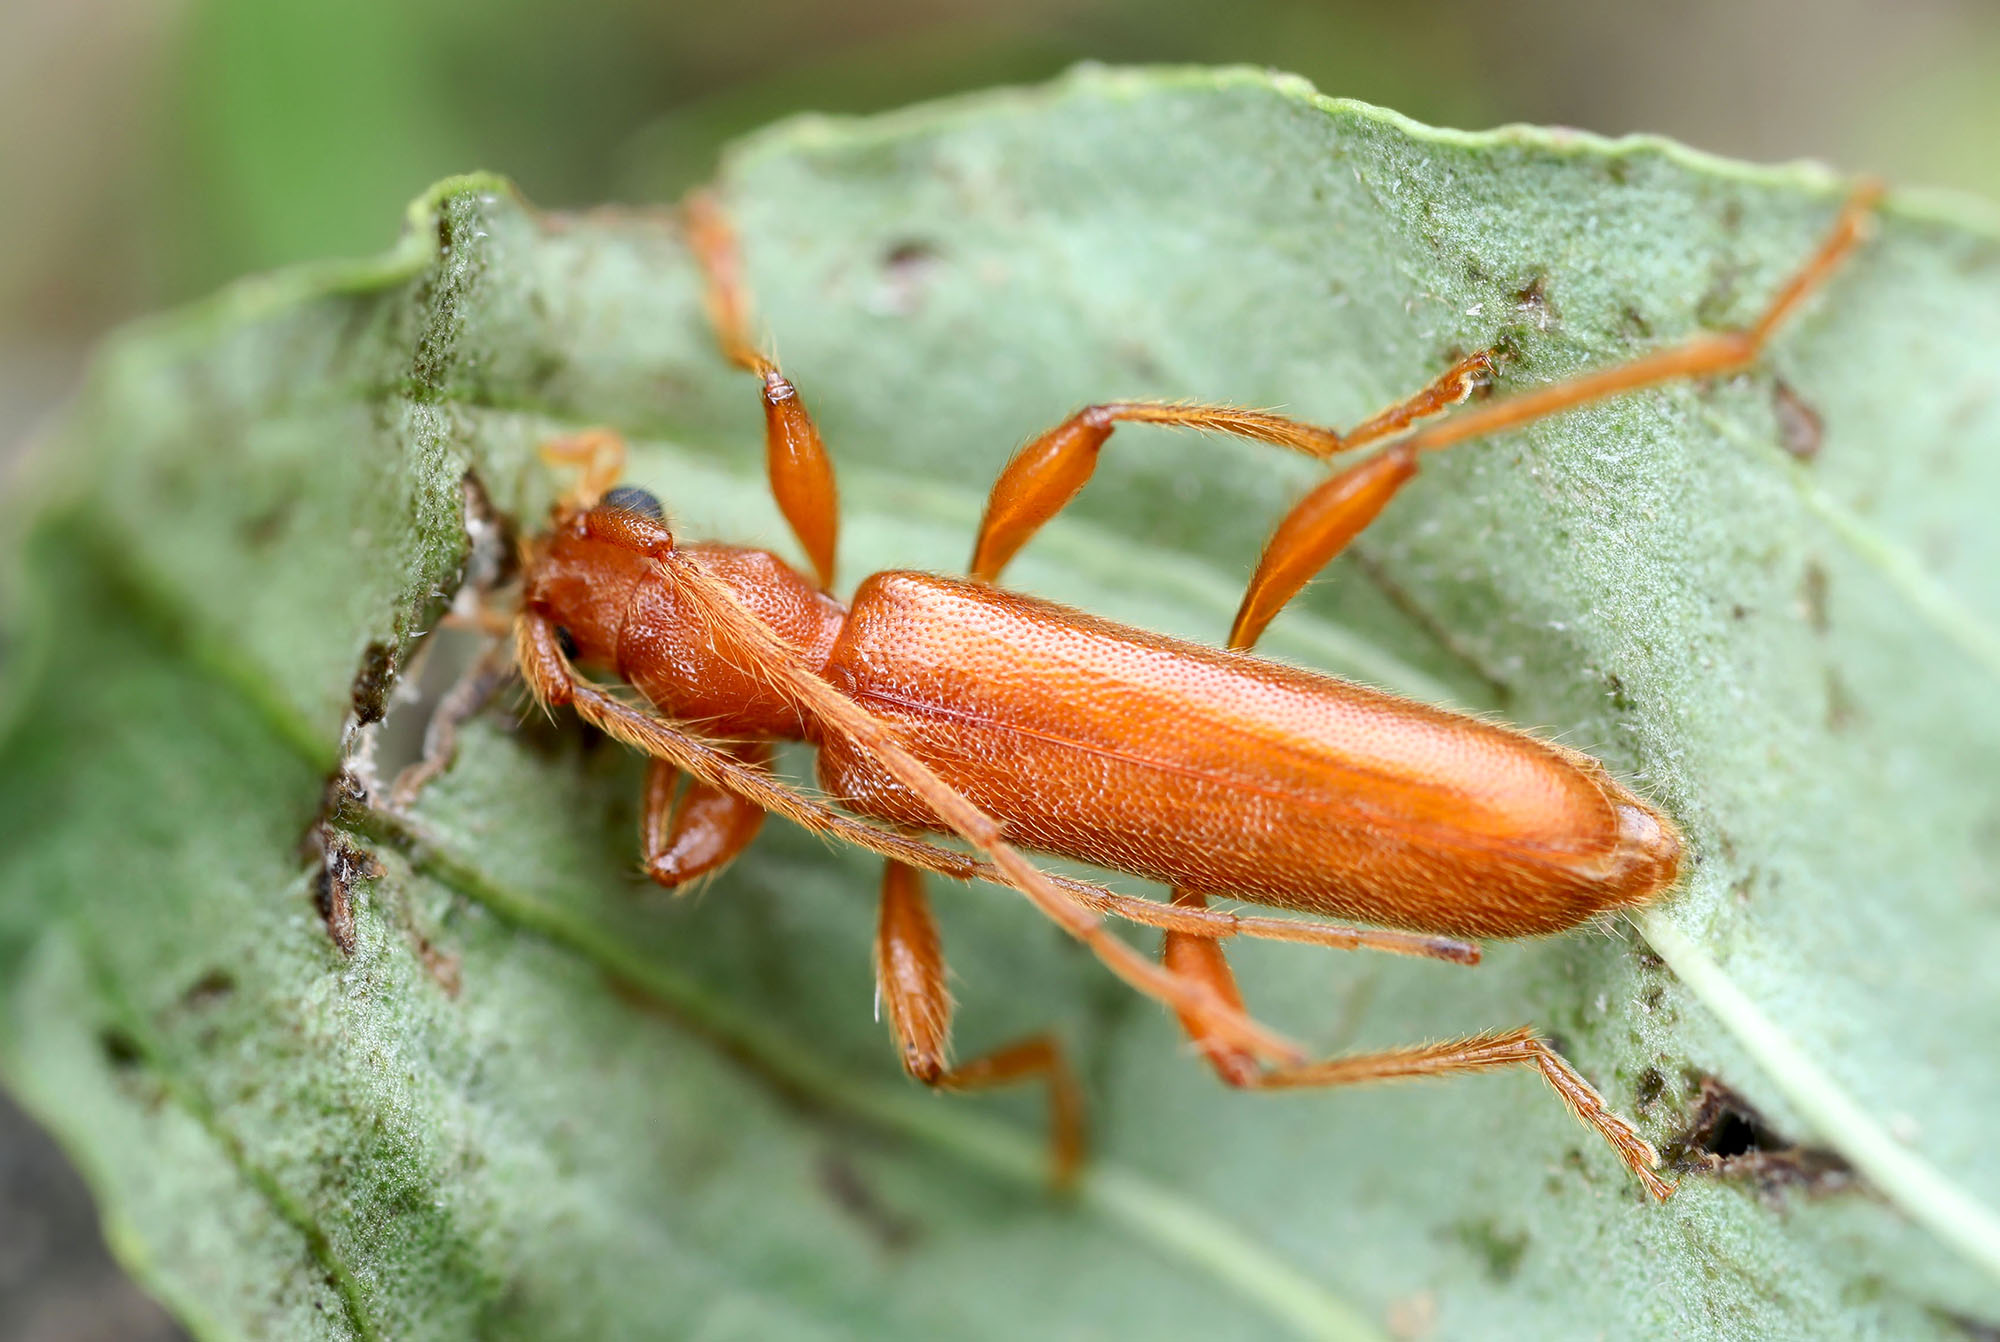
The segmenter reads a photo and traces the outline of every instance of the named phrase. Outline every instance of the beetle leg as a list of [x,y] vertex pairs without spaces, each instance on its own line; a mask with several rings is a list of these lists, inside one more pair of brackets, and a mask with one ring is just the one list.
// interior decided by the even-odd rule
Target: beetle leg
[[516,663],[534,699],[546,710],[569,705],[574,701],[577,679],[562,649],[556,628],[547,617],[531,610],[523,613],[516,618],[515,657]]
[[1739,372],[1756,363],[1775,331],[1832,275],[1866,235],[1870,214],[1882,191],[1878,183],[1868,182],[1852,193],[1819,249],[1787,282],[1757,321],[1746,330],[1703,336],[1614,366],[1491,401],[1412,434],[1371,459],[1348,469],[1317,486],[1287,514],[1267,544],[1236,616],[1231,646],[1247,645],[1294,596],[1373,519],[1416,470],[1417,456],[1617,395],[1673,381]]
[[1269,622],[1297,592],[1374,519],[1417,470],[1417,453],[1406,440],[1343,470],[1315,488],[1284,517],[1264,549],[1233,622],[1228,646],[1245,649],[1255,643]]
[[1628,392],[1682,379],[1717,376],[1742,371],[1755,363],[1777,330],[1825,284],[1869,234],[1872,213],[1883,193],[1882,184],[1871,179],[1863,181],[1850,195],[1819,248],[1788,280],[1755,323],[1743,330],[1701,336],[1618,365],[1501,398],[1414,434],[1409,441],[1420,451],[1435,450],[1540,419],[1559,412]]
[[975,544],[970,573],[976,581],[991,582],[1029,538],[1074,499],[1093,473],[1102,448],[1119,422],[1145,422],[1217,432],[1280,446],[1322,459],[1369,444],[1466,400],[1491,374],[1491,356],[1481,352],[1466,358],[1417,393],[1345,434],[1269,412],[1223,406],[1142,401],[1108,403],[1086,407],[1018,450],[992,486]]
[[[1655,1198],[1666,1199],[1675,1187],[1657,1174],[1658,1153],[1627,1121],[1609,1109],[1598,1092],[1529,1028],[1290,1066],[1265,1067],[1243,1049],[1215,1037],[1200,1020],[1181,1015],[1182,1026],[1226,1085],[1249,1090],[1306,1089],[1522,1065],[1534,1066],[1554,1088],[1574,1115],[1602,1135]],[[1240,993],[1219,941],[1169,931],[1162,957],[1177,974],[1202,980],[1217,994],[1241,1008]],[[1200,905],[1201,896],[1176,890],[1175,903]]]
[[[761,806],[698,778],[690,783],[677,814],[673,804],[679,771],[669,762],[654,757],[649,763],[641,812],[642,853],[648,877],[670,890],[727,865],[753,841],[766,814]],[[721,747],[753,770],[768,771],[771,751],[767,742],[753,742]]]
[[709,319],[725,359],[760,377],[765,416],[767,473],[775,500],[810,561],[822,590],[832,587],[838,530],[838,501],[834,471],[820,435],[795,386],[785,378],[776,363],[761,353],[749,335],[749,302],[734,230],[713,194],[696,191],[683,203],[688,242],[705,277],[704,300]]
[[[1241,992],[1220,941],[1169,929],[1163,941],[1162,962],[1176,974],[1206,982],[1218,996],[1240,1010],[1244,1008]],[[1262,1070],[1256,1058],[1246,1051],[1214,1036],[1200,1019],[1184,1013],[1176,1013],[1184,1031],[1226,1084],[1237,1087],[1254,1086]],[[1172,903],[1178,907],[1206,908],[1204,896],[1177,888],[1172,891]]]
[[505,639],[491,643],[440,699],[426,726],[420,759],[400,771],[389,792],[392,806],[407,809],[430,781],[448,767],[455,753],[458,728],[484,708],[495,692],[511,678],[515,669],[515,649]]
[[878,991],[907,1073],[924,1084],[943,1090],[970,1091],[1037,1079],[1047,1084],[1050,1110],[1050,1152],[1052,1179],[1059,1188],[1072,1183],[1084,1157],[1085,1139],[1081,1091],[1057,1040],[1046,1034],[1034,1035],[957,1066],[949,1064],[949,1039],[953,1004],[946,985],[946,966],[938,931],[917,870],[892,860],[885,867],[875,949]]
[[1572,1113],[1602,1136],[1656,1199],[1665,1200],[1677,1186],[1656,1173],[1660,1160],[1654,1148],[1626,1120],[1609,1110],[1598,1091],[1529,1027],[1435,1043],[1342,1057],[1296,1066],[1261,1070],[1247,1082],[1231,1082],[1265,1090],[1328,1087],[1519,1065],[1533,1066],[1549,1082]]

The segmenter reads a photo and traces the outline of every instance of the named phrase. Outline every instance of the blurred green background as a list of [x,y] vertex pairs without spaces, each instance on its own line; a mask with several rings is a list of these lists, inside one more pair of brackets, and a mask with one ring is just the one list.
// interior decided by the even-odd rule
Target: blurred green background
[[[6,490],[36,424],[62,400],[96,337],[116,321],[206,292],[232,277],[307,258],[370,252],[391,241],[404,203],[435,177],[482,166],[509,174],[544,207],[668,199],[707,174],[718,147],[734,135],[796,110],[866,112],[989,85],[1040,80],[1077,61],[1259,63],[1302,73],[1327,92],[1388,105],[1428,123],[1474,128],[1516,120],[1608,132],[1657,131],[1714,152],[1761,161],[1808,155],[1892,179],[2000,196],[2000,6],[1984,0],[1658,0],[1654,3],[1288,0],[1158,6],[1138,0],[1022,0],[1005,7],[965,0],[745,0],[722,6],[611,0],[346,0],[4,0],[0,17],[0,488]],[[0,1099],[0,1339],[167,1338],[178,1334],[104,1259],[81,1186],[46,1141]]]

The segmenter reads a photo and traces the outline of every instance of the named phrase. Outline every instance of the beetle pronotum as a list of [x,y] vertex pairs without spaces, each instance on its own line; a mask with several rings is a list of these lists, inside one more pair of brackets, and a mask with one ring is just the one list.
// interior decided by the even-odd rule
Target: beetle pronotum
[[[887,857],[876,940],[877,984],[907,1071],[929,1085],[964,1090],[1037,1077],[1050,1088],[1056,1172],[1073,1174],[1084,1150],[1079,1092],[1052,1035],[952,1065],[943,955],[918,872],[982,878],[1015,888],[1135,988],[1169,1006],[1224,1081],[1239,1088],[1303,1088],[1517,1065],[1534,1066],[1658,1198],[1671,1194],[1652,1147],[1530,1028],[1316,1062],[1246,1014],[1220,942],[1248,935],[1476,963],[1471,937],[1545,934],[1659,898],[1676,883],[1684,844],[1673,822],[1586,755],[1526,734],[1249,654],[1268,622],[1415,474],[1423,454],[1644,386],[1743,370],[1864,237],[1877,187],[1853,194],[1824,242],[1747,331],[1702,336],[1629,362],[1448,414],[1490,376],[1489,355],[1467,357],[1416,394],[1345,434],[1264,412],[1213,405],[1118,401],[1086,407],[1018,451],[992,488],[966,580],[900,571],[870,575],[844,604],[831,596],[838,522],[833,468],[798,392],[752,339],[733,230],[711,196],[695,195],[685,213],[721,352],[762,384],[770,486],[814,573],[809,579],[766,551],[676,541],[652,495],[616,483],[623,441],[603,430],[551,443],[545,455],[579,471],[548,532],[525,543],[515,656],[532,693],[651,756],[641,823],[646,871],[668,888],[717,869],[748,845],[767,810]],[[995,586],[1010,557],[1081,490],[1118,423],[1153,422],[1238,435],[1325,459],[1374,444],[1376,453],[1329,476],[1280,521],[1249,583],[1224,650],[1123,627]],[[1169,884],[1170,903],[1141,899],[1040,871],[1023,848],[1080,860]],[[811,741],[833,809],[769,772],[771,741]],[[1152,962],[1106,929],[1105,914],[1165,929],[1163,956]],[[1244,916],[1207,907],[1219,895],[1372,926]],[[578,674],[577,664],[605,668],[651,702],[638,708]],[[929,844],[911,831],[956,834],[981,856]]]

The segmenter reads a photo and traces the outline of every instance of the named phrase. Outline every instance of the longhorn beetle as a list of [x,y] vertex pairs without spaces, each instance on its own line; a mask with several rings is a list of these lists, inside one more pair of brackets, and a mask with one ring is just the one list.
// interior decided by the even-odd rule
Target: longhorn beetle
[[[1050,1092],[1053,1167],[1059,1181],[1074,1175],[1085,1148],[1080,1093],[1054,1036],[1038,1035],[969,1062],[951,1063],[944,957],[919,872],[989,880],[1017,890],[1134,988],[1168,1006],[1226,1084],[1255,1089],[1305,1088],[1516,1065],[1533,1066],[1658,1199],[1672,1194],[1653,1148],[1530,1028],[1319,1061],[1248,1016],[1220,943],[1237,934],[1477,963],[1473,938],[1548,934],[1662,897],[1677,881],[1684,845],[1675,823],[1582,753],[1517,731],[1250,654],[1265,626],[1414,477],[1423,454],[1638,388],[1744,370],[1866,235],[1879,186],[1853,193],[1823,243],[1747,331],[1704,335],[1612,367],[1449,413],[1492,376],[1493,357],[1474,353],[1414,395],[1344,434],[1259,410],[1132,400],[1085,407],[1017,452],[993,485],[965,579],[914,572],[873,573],[843,603],[832,596],[838,515],[833,467],[797,390],[753,341],[735,233],[712,195],[692,196],[684,215],[721,354],[761,383],[770,487],[813,570],[809,578],[767,551],[677,539],[653,495],[618,482],[624,443],[605,430],[552,442],[544,456],[578,472],[545,533],[525,541],[514,654],[531,692],[650,756],[640,830],[646,871],[670,889],[723,866],[750,843],[767,811],[886,857],[874,959],[880,997],[908,1073],[930,1086],[961,1090],[1039,1079]],[[1116,425],[1133,421],[1234,434],[1324,459],[1373,445],[1379,449],[1313,488],[1280,523],[1263,552],[1222,650],[1126,627],[996,586],[1010,557],[1083,488]],[[1136,898],[1038,869],[1023,850],[1051,853],[1168,884],[1170,902]],[[826,800],[800,793],[770,772],[772,741],[811,742]],[[1164,929],[1157,963],[1106,929],[1105,915]],[[1240,915],[1208,907],[1223,896],[1370,926]],[[632,705],[577,671],[596,667],[635,688],[651,707]],[[977,856],[927,843],[917,832],[957,835]]]

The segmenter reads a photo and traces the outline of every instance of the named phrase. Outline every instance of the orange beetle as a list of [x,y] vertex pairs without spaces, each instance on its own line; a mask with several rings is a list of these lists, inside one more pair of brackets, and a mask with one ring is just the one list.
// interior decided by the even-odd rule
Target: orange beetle
[[[844,605],[831,596],[838,515],[832,466],[796,390],[752,344],[733,235],[714,201],[698,195],[688,209],[691,240],[707,274],[709,312],[726,356],[762,379],[772,491],[815,569],[810,579],[766,551],[676,541],[651,495],[616,482],[623,443],[604,431],[552,443],[547,455],[581,469],[549,532],[524,546],[524,596],[515,631],[518,665],[541,703],[564,706],[652,757],[641,829],[648,874],[670,888],[719,867],[750,843],[768,810],[889,857],[877,935],[877,982],[908,1071],[925,1083],[959,1090],[1038,1077],[1050,1087],[1057,1175],[1074,1173],[1084,1148],[1078,1090],[1052,1036],[1037,1036],[970,1063],[950,1065],[944,959],[917,869],[991,879],[1019,890],[1135,987],[1170,1006],[1226,1083],[1261,1088],[1321,1086],[1518,1064],[1533,1065],[1658,1198],[1670,1195],[1653,1148],[1529,1028],[1317,1062],[1246,1015],[1220,941],[1240,934],[1477,962],[1469,937],[1542,935],[1657,898],[1677,881],[1683,841],[1673,823],[1586,755],[1525,734],[1248,653],[1283,604],[1383,509],[1429,451],[1631,389],[1742,369],[1863,237],[1876,187],[1849,200],[1827,240],[1749,331],[1711,336],[1418,426],[1466,400],[1492,371],[1484,353],[1464,360],[1417,395],[1345,434],[1265,413],[1218,406],[1125,402],[1088,407],[1020,450],[994,485],[966,580],[908,571],[871,574]],[[1223,651],[1160,636],[993,587],[1009,558],[1083,487],[1116,424],[1133,420],[1233,433],[1324,458],[1377,442],[1389,445],[1317,486],[1281,523],[1260,560]],[[1039,871],[1019,850],[1042,851],[1167,883],[1171,904],[1135,898]],[[768,772],[771,741],[810,741],[833,809],[782,784]],[[1156,964],[1107,931],[1104,913],[1165,928],[1164,955]],[[1215,895],[1375,926],[1240,916],[1206,907]],[[581,663],[633,685],[658,712],[633,707],[577,673]],[[928,843],[909,831],[957,834],[986,860]]]

